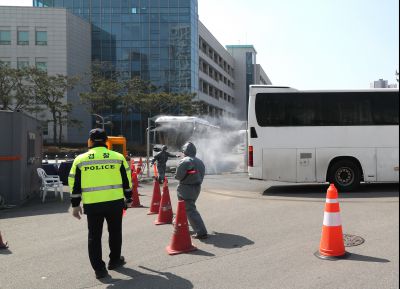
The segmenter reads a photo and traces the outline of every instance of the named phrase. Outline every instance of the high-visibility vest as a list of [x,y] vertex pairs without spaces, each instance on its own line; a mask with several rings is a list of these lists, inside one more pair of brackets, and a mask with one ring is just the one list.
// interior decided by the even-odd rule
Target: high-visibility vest
[[130,188],[132,187],[131,176],[131,170],[122,154],[109,150],[104,147],[96,147],[83,154],[79,155],[74,161],[69,176],[68,181],[71,193],[73,189],[75,181],[75,175],[78,168],[81,172],[81,179],[82,201],[83,204],[93,204],[123,199],[124,197],[123,187],[121,173],[121,167],[123,167],[124,172],[126,172]]

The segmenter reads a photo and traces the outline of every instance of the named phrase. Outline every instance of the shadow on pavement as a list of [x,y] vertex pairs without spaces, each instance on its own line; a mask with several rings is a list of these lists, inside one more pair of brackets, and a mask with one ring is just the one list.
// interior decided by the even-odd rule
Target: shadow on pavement
[[245,246],[252,245],[254,244],[254,242],[245,237],[237,235],[224,233],[214,232],[213,233],[209,235],[209,238],[204,240],[199,240],[204,243],[214,245],[215,247],[229,249],[237,248],[241,248]]
[[189,253],[188,254],[200,256],[214,257],[216,255],[199,249],[196,250]]
[[65,213],[69,211],[70,203],[69,193],[64,192],[63,199],[65,200],[61,201],[59,196],[55,197],[51,191],[46,198],[45,202],[43,204],[38,195],[29,200],[24,204],[20,206],[7,209],[0,209],[0,219],[14,218],[32,216],[45,215]]
[[0,249],[0,255],[8,255],[12,254],[12,251],[8,248],[4,249]]
[[368,256],[351,253],[351,255],[346,259],[348,260],[364,262],[368,262],[383,263],[387,263],[391,262],[390,260],[379,258]]
[[[323,198],[326,196],[326,192],[328,188],[328,185],[313,184],[311,185],[294,185],[272,186],[263,192],[263,196],[282,196],[293,197],[316,198]],[[386,183],[384,184],[362,184],[357,191],[349,192],[340,192],[340,198],[374,198],[395,197],[399,197],[399,183]]]
[[189,289],[194,288],[193,284],[188,280],[180,277],[174,274],[167,272],[161,272],[144,267],[140,266],[139,267],[158,275],[149,274],[145,274],[141,272],[125,267],[115,270],[119,273],[129,277],[129,279],[118,279],[108,278],[100,280],[103,284],[108,284],[107,288],[125,289],[144,289],[142,288],[151,289]]

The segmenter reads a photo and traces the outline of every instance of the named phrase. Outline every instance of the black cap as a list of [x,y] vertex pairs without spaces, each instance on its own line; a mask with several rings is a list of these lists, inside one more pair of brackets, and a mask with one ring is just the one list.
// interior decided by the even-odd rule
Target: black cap
[[92,129],[89,133],[89,138],[94,142],[106,142],[107,140],[107,135],[105,131],[105,130],[98,128],[94,129]]

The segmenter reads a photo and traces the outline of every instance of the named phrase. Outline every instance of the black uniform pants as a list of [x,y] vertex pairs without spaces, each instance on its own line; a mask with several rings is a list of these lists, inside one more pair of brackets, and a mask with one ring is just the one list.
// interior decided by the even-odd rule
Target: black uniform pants
[[109,243],[110,253],[109,255],[110,261],[115,261],[119,259],[121,255],[122,237],[122,209],[118,208],[113,208],[102,212],[98,212],[91,214],[87,214],[88,226],[88,246],[89,258],[92,266],[95,271],[105,268],[105,264],[102,258],[102,244],[101,242],[103,227],[104,220],[106,220],[108,226],[109,238]]

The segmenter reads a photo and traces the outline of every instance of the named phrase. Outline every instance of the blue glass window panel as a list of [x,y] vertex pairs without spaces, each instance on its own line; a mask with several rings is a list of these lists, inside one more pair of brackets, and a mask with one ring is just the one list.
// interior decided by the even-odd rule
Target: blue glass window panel
[[47,31],[36,31],[36,45],[47,45]]
[[182,15],[179,16],[179,21],[182,22],[186,22],[184,23],[190,22],[190,16]]
[[132,23],[122,23],[122,38],[126,40],[131,40],[140,39],[140,24]]
[[169,49],[167,48],[161,48],[160,51],[160,58],[163,59],[169,59],[170,53],[169,54]]
[[18,45],[29,45],[29,31],[18,31],[17,34],[17,39]]
[[[160,3],[161,2],[158,0],[148,0],[151,2],[149,3],[151,7],[158,7]],[[160,1],[165,1],[166,0],[162,0]]]
[[179,7],[179,0],[169,0],[169,6],[172,7]]
[[179,8],[179,13],[182,14],[190,15],[190,8]]
[[113,8],[120,8],[121,6],[121,1],[111,0],[110,7]]
[[111,22],[111,14],[103,14],[105,13],[101,14],[101,20],[103,23],[106,22],[108,23]]
[[112,23],[111,26],[111,31],[112,35],[116,37],[117,39],[121,39],[122,34],[121,33],[121,23]]
[[120,14],[116,15],[111,15],[111,22],[120,22],[121,18]]
[[191,2],[192,1],[186,0],[179,0],[179,7],[190,7],[191,5],[190,1]]
[[100,3],[102,1],[98,0],[92,0],[91,3],[92,8],[96,7],[100,7],[101,6]]
[[7,30],[0,30],[0,45],[10,45],[11,43],[11,31]]

